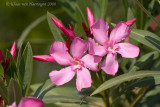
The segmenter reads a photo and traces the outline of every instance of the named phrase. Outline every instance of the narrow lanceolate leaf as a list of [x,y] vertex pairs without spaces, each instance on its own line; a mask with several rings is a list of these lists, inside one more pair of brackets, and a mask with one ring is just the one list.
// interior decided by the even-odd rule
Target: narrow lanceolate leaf
[[[135,18],[133,14],[133,10],[132,12],[131,8],[128,8],[127,19],[127,21]],[[136,21],[132,26],[132,28],[136,28]]]
[[15,100],[17,105],[22,97],[22,94],[19,84],[17,83],[18,82],[13,79],[11,79],[9,86],[8,97],[9,101],[9,105],[11,105],[14,101],[15,103]]
[[124,82],[140,78],[147,77],[151,77],[156,75],[160,75],[160,72],[156,71],[137,71],[139,72],[128,73],[118,76],[105,82],[92,93],[91,96],[99,93],[112,87],[116,85],[118,85]]
[[94,12],[93,9],[93,1],[91,0],[87,0],[87,2],[83,0],[77,0],[77,6],[79,13],[79,15],[80,13],[83,20],[83,22],[87,25],[88,24],[87,17],[86,7],[89,7],[90,8],[92,12]]
[[153,49],[158,51],[159,53],[160,51],[160,37],[159,37],[156,35],[148,31],[141,30],[135,29],[134,28],[131,32],[130,37],[139,42]]
[[155,85],[159,85],[160,83],[160,75],[154,75],[156,76],[141,78],[143,79],[137,79],[130,82],[125,85],[123,89],[122,87],[122,91],[120,92],[120,96],[121,95],[126,92],[129,91],[130,91],[136,87],[136,88],[139,87],[151,86]]
[[126,84],[125,83],[125,87],[124,85],[120,92],[118,96],[113,99],[113,103],[118,100],[120,96],[126,93],[131,91],[135,88],[139,88],[149,86],[159,85],[160,83],[160,75],[154,75],[156,76],[141,78],[143,79],[138,79],[131,81]]
[[133,72],[139,69],[140,68],[144,67],[146,65],[159,57],[159,53],[156,51],[152,52],[146,54],[142,56],[140,56],[142,57],[138,59],[138,61],[134,64],[135,65],[130,68],[129,72]]
[[43,99],[44,96],[47,92],[56,87],[57,86],[53,84],[50,79],[46,81],[38,87],[36,91],[35,91],[33,96],[38,98]]
[[124,8],[125,19],[126,21],[128,13],[127,10],[130,10],[128,8],[129,6],[128,1],[124,0],[121,0]]
[[107,13],[108,1],[109,0],[99,0],[100,8],[100,16],[101,18],[105,18]]
[[76,4],[75,6],[76,2],[77,1],[69,0],[59,0],[55,2],[59,2],[61,6],[63,9],[64,10],[60,9],[63,11],[65,11],[75,22],[76,20],[75,14],[75,10]]
[[32,49],[29,42],[28,44],[27,42],[27,44],[23,52],[23,53],[20,63],[20,67],[19,71],[22,82],[21,81],[22,85],[21,83],[23,90],[22,89],[23,96],[27,96],[30,86],[32,74],[32,62],[33,64],[32,57]]
[[6,57],[7,60],[8,58],[9,62],[8,67],[6,71],[5,76],[6,79],[5,79],[7,83],[7,86],[9,84],[10,80],[10,79],[15,77],[16,79],[17,73],[17,69],[15,61],[13,58],[13,57],[10,52],[11,51],[7,50]]
[[8,95],[7,90],[4,84],[0,78],[0,94],[6,103],[8,104]]
[[51,17],[53,17],[57,19],[54,15],[49,12],[47,12],[47,18],[50,29],[53,35],[55,40],[58,41],[64,42],[64,38],[62,36],[60,31],[51,19]]

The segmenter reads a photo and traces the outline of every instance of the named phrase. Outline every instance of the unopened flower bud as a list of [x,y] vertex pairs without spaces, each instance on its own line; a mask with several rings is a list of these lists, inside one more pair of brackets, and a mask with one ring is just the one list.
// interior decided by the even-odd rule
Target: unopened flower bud
[[52,56],[46,55],[34,55],[33,58],[40,61],[47,62],[55,62],[54,58]]
[[132,19],[126,22],[127,25],[131,27],[136,21],[136,18],[135,18],[133,19]]
[[90,8],[87,7],[86,9],[87,13],[87,17],[89,25],[90,29],[93,24],[94,24],[95,20],[93,15],[90,9]]
[[16,56],[16,42],[14,42],[10,51],[10,52],[14,59]]

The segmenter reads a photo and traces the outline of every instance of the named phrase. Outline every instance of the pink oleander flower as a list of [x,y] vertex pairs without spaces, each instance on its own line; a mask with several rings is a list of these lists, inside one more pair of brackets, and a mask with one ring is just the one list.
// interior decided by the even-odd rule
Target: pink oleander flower
[[69,28],[71,29],[68,29],[59,21],[53,17],[51,17],[51,18],[57,27],[62,30],[65,35],[71,39],[74,39],[76,36],[74,32],[73,33],[73,29],[69,24]]
[[89,46],[89,53],[95,55],[101,56],[105,56],[107,54],[106,58],[104,60],[100,65],[102,70],[108,74],[113,75],[114,75],[117,73],[118,69],[118,63],[116,59],[117,53],[121,54],[122,57],[129,58],[134,58],[138,56],[140,51],[138,47],[129,43],[125,42],[126,43],[118,43],[128,37],[131,31],[130,27],[124,22],[120,22],[115,26],[111,32],[109,38],[108,35],[109,27],[107,22],[105,22],[103,18],[101,18],[92,25],[92,29],[93,35],[96,41],[102,45],[98,45],[93,39],[89,38],[90,43]]
[[24,97],[26,98],[22,98],[19,104],[18,105],[18,106],[16,104],[16,102],[13,102],[12,105],[8,106],[8,107],[44,107],[44,105],[43,101],[37,98],[31,97]]
[[68,82],[77,74],[76,85],[76,86],[79,92],[83,88],[87,88],[91,87],[92,79],[91,81],[91,76],[89,71],[87,68],[91,69],[89,70],[97,71],[99,70],[98,65],[99,61],[100,63],[101,57],[99,56],[95,56],[88,54],[84,55],[84,54],[88,49],[88,42],[85,41],[77,37],[77,38],[74,39],[70,47],[71,53],[73,57],[71,57],[68,51],[68,49],[64,43],[57,41],[55,41],[52,45],[50,49],[50,55],[55,59],[58,64],[63,65],[69,65],[68,67],[64,68],[59,71],[53,70],[49,75],[52,82],[57,85],[62,85]]
[[52,56],[46,55],[34,55],[33,58],[40,61],[47,62],[55,62],[54,58]]

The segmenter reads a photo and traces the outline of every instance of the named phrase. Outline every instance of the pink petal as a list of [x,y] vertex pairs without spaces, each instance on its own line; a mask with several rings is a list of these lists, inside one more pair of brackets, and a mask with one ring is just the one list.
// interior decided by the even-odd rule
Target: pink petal
[[50,49],[50,54],[55,60],[58,64],[63,65],[70,65],[73,60],[73,58],[69,55],[68,50],[68,49],[64,43],[57,41],[55,41],[52,45]]
[[74,30],[70,24],[68,25],[70,30],[73,31]]
[[90,73],[87,69],[83,67],[82,70],[77,71],[77,75],[76,84],[77,90],[80,91],[83,89],[81,88],[90,88],[91,86],[92,81]]
[[128,43],[119,43],[118,46],[119,44],[119,49],[120,50],[116,51],[122,55],[122,57],[129,58],[134,58],[138,56],[140,51],[139,49],[140,48],[132,44]]
[[103,56],[107,54],[107,52],[104,46],[101,46],[96,43],[95,43],[94,39],[88,38],[89,40],[89,54],[101,56]]
[[87,13],[87,17],[89,24],[90,29],[93,24],[94,24],[95,20],[93,15],[90,9],[90,8],[87,7],[86,9]]
[[115,57],[116,55],[111,54],[113,53],[109,53],[101,65],[101,69],[106,73],[110,75],[115,75],[117,73],[118,69],[118,63],[115,59]]
[[128,37],[131,31],[130,27],[124,22],[120,21],[122,22],[120,22],[115,26],[111,32],[110,37],[110,42],[114,44],[119,42],[123,40],[127,37]]
[[10,51],[10,52],[14,59],[16,56],[16,42],[14,42]]
[[132,19],[126,22],[127,25],[131,27],[136,21],[136,18],[135,18],[133,19]]
[[61,29],[64,33],[64,34],[70,38],[70,39],[74,39],[76,36],[74,32],[73,31],[66,28],[62,29]]
[[77,38],[74,39],[71,45],[71,52],[74,58],[81,58],[84,53],[88,50],[88,42],[86,42],[86,41],[81,39],[77,37]]
[[0,51],[0,63],[5,61],[5,59],[1,50]]
[[62,23],[53,17],[51,17],[51,18],[57,27],[63,31],[65,35],[72,39],[74,39],[76,37],[75,33],[71,30],[67,29]]
[[72,79],[75,75],[76,72],[73,71],[71,67],[71,66],[64,68],[59,71],[53,71],[49,73],[49,76],[52,82],[57,85],[62,85],[70,81],[71,79],[72,81]]
[[107,22],[105,22],[103,18],[101,18],[95,22],[92,26],[91,28],[92,28],[93,35],[97,42],[101,44],[102,45],[106,44],[104,43],[108,41],[108,35],[109,27]]
[[44,107],[44,105],[43,101],[37,98],[31,97],[25,97],[27,98],[22,98],[18,106],[19,107]]
[[13,102],[12,105],[8,106],[9,107],[17,107],[16,102]]
[[52,56],[46,55],[34,55],[33,58],[40,61],[47,62],[55,62],[54,58]]
[[102,57],[88,54],[86,55],[82,58],[82,60],[84,63],[85,67],[86,67],[93,71],[99,71],[98,64],[101,60]]

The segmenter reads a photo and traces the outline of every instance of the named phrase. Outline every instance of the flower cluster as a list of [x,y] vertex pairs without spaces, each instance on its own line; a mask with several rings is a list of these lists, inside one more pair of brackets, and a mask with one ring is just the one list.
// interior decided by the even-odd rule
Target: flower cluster
[[[87,12],[87,16],[89,25],[89,29],[83,22],[82,25],[83,27],[87,37],[88,37],[88,42],[80,38],[74,33],[73,29],[69,24],[69,29],[68,29],[59,21],[53,17],[51,18],[57,27],[62,30],[65,35],[72,40],[73,40],[69,48],[68,42],[68,40],[66,44],[58,41],[55,41],[51,46],[50,51],[50,55],[37,55],[33,56],[33,58],[41,61],[50,62],[56,62],[61,65],[67,66],[69,66],[64,68],[59,71],[53,70],[49,75],[52,82],[57,85],[62,85],[68,82],[76,75],[77,75],[76,84],[78,91],[82,91],[82,88],[87,88],[91,87],[92,81],[91,77],[90,72],[89,70],[97,72],[101,69],[107,74],[111,75],[115,75],[118,71],[118,67],[117,54],[120,54],[122,57],[127,58],[134,58],[138,56],[139,54],[139,48],[136,46],[127,42],[120,42],[126,39],[129,35],[131,31],[130,25],[131,26],[136,20],[137,19],[133,19],[126,22],[121,21],[112,29],[110,29],[108,23],[102,18],[98,19],[95,23],[95,19],[90,9],[88,7],[86,8]],[[100,68],[99,66],[100,63]]]

